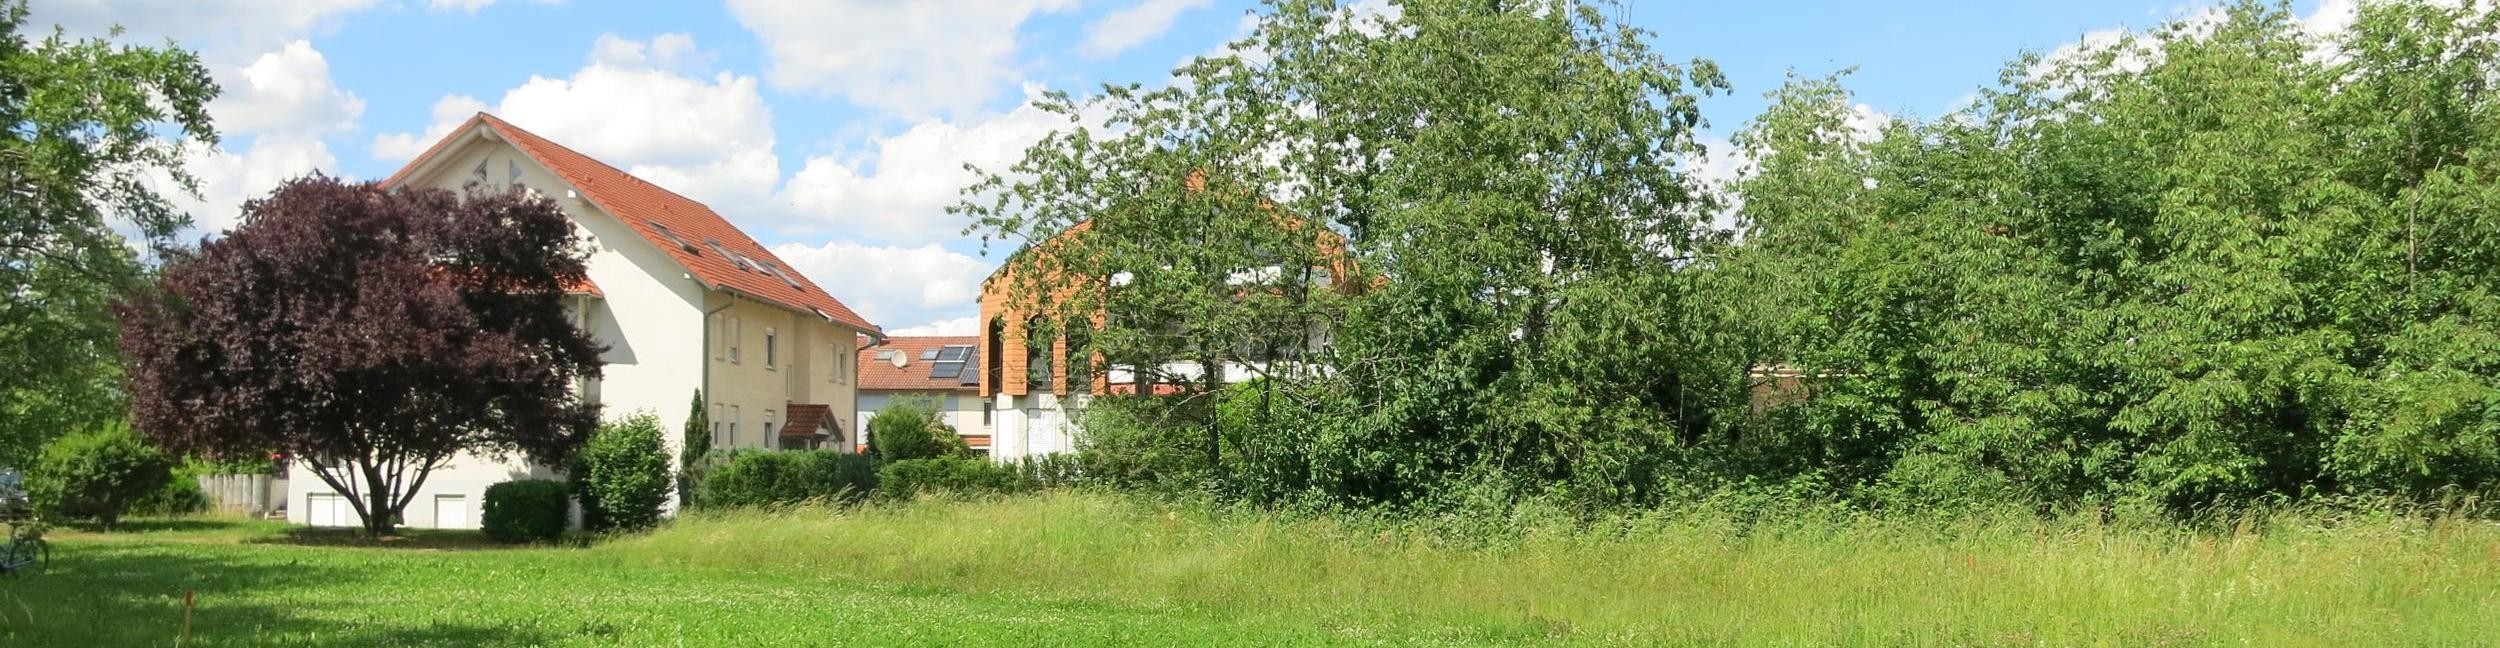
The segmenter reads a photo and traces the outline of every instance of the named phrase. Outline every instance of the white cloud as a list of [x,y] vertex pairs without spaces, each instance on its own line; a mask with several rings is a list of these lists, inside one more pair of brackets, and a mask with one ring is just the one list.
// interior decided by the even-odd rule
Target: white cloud
[[976,307],[981,283],[993,268],[988,262],[934,245],[911,247],[865,245],[848,241],[833,241],[821,245],[785,244],[772,247],[771,251],[873,323],[925,322],[954,316]]
[[1063,117],[1048,113],[1029,102],[1010,112],[971,121],[924,120],[897,134],[877,137],[860,150],[811,157],[782,190],[780,199],[794,210],[795,225],[805,229],[825,229],[851,236],[892,243],[923,243],[955,238],[967,223],[943,210],[958,200],[958,191],[975,179],[964,167],[967,163],[986,169],[1003,169],[1021,158],[1025,149],[1051,131],[1069,125]]
[[283,46],[286,42],[333,28],[341,15],[376,5],[376,0],[38,0],[31,5],[31,25],[59,24],[75,36],[102,36],[116,24],[128,30],[123,42],[153,45],[169,38],[199,52],[212,61],[242,61]]
[[231,75],[235,81],[224,83],[225,95],[212,104],[211,111],[221,131],[241,133],[274,132],[314,134],[354,130],[365,106],[364,101],[336,85],[325,57],[305,40],[294,40],[276,51],[266,53]]
[[[487,7],[495,4],[500,0],[428,0],[428,6],[432,9],[439,11],[475,14]],[[538,4],[549,5],[563,4],[564,0],[535,0]]]
[[[753,77],[722,72],[707,79],[671,71],[664,66],[682,66],[701,57],[689,36],[670,34],[645,42],[604,35],[595,45],[587,65],[565,79],[534,76],[501,96],[491,111],[518,126],[728,213],[779,210],[768,202],[780,176],[770,112]],[[378,136],[372,143],[374,156],[401,159],[414,156],[486,105],[476,99],[454,95],[436,102],[432,123],[423,134],[395,133]]]
[[1021,76],[1016,57],[1021,26],[1031,15],[1071,8],[1076,0],[927,0],[907,3],[887,0],[730,0],[731,11],[766,47],[769,63],[766,77],[779,88],[840,95],[857,104],[904,115],[973,111]]
[[1108,58],[1160,36],[1169,30],[1181,13],[1207,6],[1211,0],[1142,0],[1133,6],[1107,14],[1088,25],[1086,39],[1078,48],[1079,53],[1092,58]]
[[486,111],[488,107],[483,101],[463,95],[448,95],[437,101],[431,111],[432,123],[422,134],[392,133],[377,136],[370,147],[374,158],[387,161],[404,162],[414,158],[436,142],[449,135],[451,130],[475,114]]
[[971,336],[979,334],[979,319],[973,316],[966,316],[939,320],[925,324],[887,330],[888,335],[898,337],[955,336]]
[[[222,233],[240,222],[240,208],[245,201],[262,196],[283,182],[316,171],[336,168],[337,159],[320,139],[302,136],[263,135],[240,152],[193,147],[184,152],[184,166],[200,184],[200,196],[194,197],[170,190],[165,194],[180,208],[193,216],[194,233]],[[171,188],[171,184],[160,181],[159,186]]]

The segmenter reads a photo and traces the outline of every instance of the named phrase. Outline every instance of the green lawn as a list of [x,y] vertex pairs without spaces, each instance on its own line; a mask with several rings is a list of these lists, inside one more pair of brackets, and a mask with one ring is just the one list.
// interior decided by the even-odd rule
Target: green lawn
[[0,581],[0,645],[172,645],[179,631],[183,592],[198,593],[190,645],[1056,645],[1505,644],[1930,645],[2477,645],[2500,641],[2500,529],[2487,522],[2388,517],[2267,519],[2221,533],[2104,527],[2095,522],[2000,520],[1925,524],[1863,519],[1756,526],[1663,516],[1589,530],[1536,532],[1489,549],[1436,541],[1432,529],[1383,523],[1176,511],[1111,496],[1060,494],[997,501],[696,517],[653,534],[577,547],[502,549],[458,533],[423,533],[377,545],[343,534],[221,520],[160,520],[123,533],[56,532],[58,558],[48,573]]

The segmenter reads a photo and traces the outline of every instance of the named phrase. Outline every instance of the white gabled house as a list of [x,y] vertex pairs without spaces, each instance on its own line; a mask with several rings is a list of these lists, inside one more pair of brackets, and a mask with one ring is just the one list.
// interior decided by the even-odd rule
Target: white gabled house
[[[585,396],[601,402],[606,419],[645,409],[659,417],[675,455],[693,393],[705,394],[714,448],[855,448],[857,430],[849,424],[859,409],[855,380],[860,340],[883,340],[882,332],[706,206],[481,112],[386,180],[392,186],[523,188],[560,203],[593,248],[588,264],[589,285],[574,287],[568,300],[580,326],[606,347],[602,378],[579,386]],[[486,487],[514,478],[555,477],[553,469],[521,460],[464,454],[435,469],[403,513],[402,525],[418,528],[475,528]],[[288,516],[291,522],[323,526],[355,526],[354,509],[298,461],[289,468]]]

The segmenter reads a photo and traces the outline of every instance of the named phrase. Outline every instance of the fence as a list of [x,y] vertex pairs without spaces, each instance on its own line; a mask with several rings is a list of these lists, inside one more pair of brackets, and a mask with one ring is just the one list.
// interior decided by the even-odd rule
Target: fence
[[214,510],[256,516],[276,516],[286,509],[287,478],[280,476],[249,474],[230,474],[226,475],[200,475],[196,479]]

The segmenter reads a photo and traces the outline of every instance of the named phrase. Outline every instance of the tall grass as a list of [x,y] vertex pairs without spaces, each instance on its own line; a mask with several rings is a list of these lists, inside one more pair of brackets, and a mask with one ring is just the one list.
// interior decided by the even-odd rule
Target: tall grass
[[1589,523],[1525,521],[1502,543],[1456,541],[1451,520],[1400,521],[1339,516],[1298,516],[1167,505],[1109,495],[1061,492],[1005,499],[702,514],[655,533],[598,546],[616,560],[758,570],[809,570],[919,587],[1237,615],[1366,635],[1505,641],[1548,637],[1582,641],[1897,644],[2467,644],[2490,641],[2500,629],[2500,527],[2454,515],[2297,510],[2252,514],[2208,527],[2153,523],[2111,524],[2096,514],[2049,519],[2023,515],[1918,518],[1823,512],[1773,519],[1700,510]]

